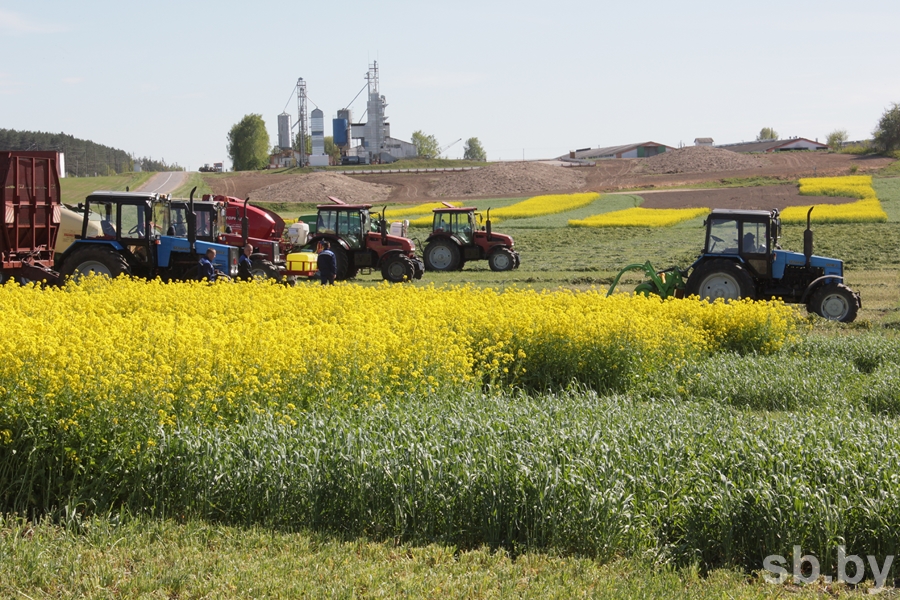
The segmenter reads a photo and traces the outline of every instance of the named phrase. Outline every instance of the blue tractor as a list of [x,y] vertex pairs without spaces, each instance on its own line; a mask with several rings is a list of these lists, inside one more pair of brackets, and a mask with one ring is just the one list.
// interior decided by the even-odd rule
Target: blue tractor
[[740,298],[763,299],[781,298],[784,302],[805,304],[808,311],[830,320],[852,323],[861,307],[860,296],[844,284],[843,262],[838,259],[813,255],[813,233],[810,226],[811,208],[807,214],[807,228],[804,233],[804,253],[784,251],[777,242],[781,232],[781,221],[778,210],[712,210],[706,221],[706,242],[703,252],[694,263],[685,287],[685,293],[708,299],[736,299]]
[[231,277],[237,276],[239,248],[197,239],[196,215],[189,210],[186,237],[176,236],[170,219],[171,207],[168,198],[155,193],[93,192],[79,208],[85,214],[81,234],[57,261],[57,268],[61,275],[76,277],[90,273],[104,274],[110,277],[126,274],[149,279],[161,277],[164,281],[197,279],[199,260],[211,247],[216,250],[215,266],[217,270]]

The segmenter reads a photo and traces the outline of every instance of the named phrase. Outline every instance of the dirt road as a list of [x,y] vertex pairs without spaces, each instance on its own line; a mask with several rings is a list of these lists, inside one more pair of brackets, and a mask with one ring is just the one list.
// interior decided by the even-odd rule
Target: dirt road
[[182,171],[173,171],[169,172],[156,173],[146,182],[134,190],[144,192],[165,194],[170,193],[182,186],[187,179],[189,173]]

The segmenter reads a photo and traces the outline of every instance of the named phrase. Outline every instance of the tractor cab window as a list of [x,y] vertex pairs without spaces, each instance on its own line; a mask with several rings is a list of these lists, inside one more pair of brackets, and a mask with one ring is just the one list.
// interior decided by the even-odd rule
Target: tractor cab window
[[337,225],[338,215],[337,211],[321,211],[318,213],[317,226],[317,232],[322,233],[336,233],[337,229]]
[[739,225],[737,221],[733,219],[728,219],[716,218],[710,220],[709,227],[709,236],[707,242],[707,252],[721,254],[734,254],[738,253],[739,243]]
[[763,254],[767,252],[767,231],[766,223],[758,222],[744,222],[742,225],[742,241],[741,250],[742,254]]
[[209,210],[195,210],[197,219],[196,231],[197,237],[212,240],[215,236],[216,230],[215,213]]
[[178,237],[187,237],[187,214],[188,210],[186,206],[172,206],[170,218],[171,222],[169,227],[166,228],[168,235],[172,235]]
[[317,231],[323,233],[332,233],[337,235],[346,241],[351,248],[357,248],[361,246],[362,237],[364,233],[363,226],[364,222],[368,223],[368,213],[364,211],[353,211],[345,210],[343,211],[321,211],[318,216]]
[[119,208],[120,216],[120,222],[119,227],[120,237],[124,239],[143,239],[146,235],[146,214],[144,205],[132,204],[122,204]]
[[116,204],[105,202],[90,202],[87,208],[89,212],[89,220],[99,223],[101,234],[100,239],[115,239],[117,232],[117,221],[118,213]]
[[155,237],[162,235],[168,230],[169,220],[169,212],[168,207],[163,203],[159,202],[154,204],[152,213],[153,215],[151,235]]
[[450,213],[435,213],[434,216],[433,229],[436,233],[438,231],[451,232]]

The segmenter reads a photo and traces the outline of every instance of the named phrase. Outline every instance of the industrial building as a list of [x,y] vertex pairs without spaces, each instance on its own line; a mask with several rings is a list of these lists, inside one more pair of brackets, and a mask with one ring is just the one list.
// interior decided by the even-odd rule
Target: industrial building
[[[366,77],[367,82],[363,89],[367,91],[366,121],[354,123],[350,108],[341,108],[332,120],[332,132],[334,144],[339,149],[342,164],[358,164],[387,163],[417,156],[417,149],[413,143],[391,137],[390,126],[385,113],[387,105],[385,97],[379,92],[379,70],[377,61],[371,64]],[[332,158],[325,153],[325,121],[323,111],[317,107],[307,116],[307,92],[306,83],[301,77],[297,83],[298,121],[292,126],[291,115],[285,112],[278,116],[278,145],[283,151],[270,156],[270,166],[274,168],[300,165],[307,166],[328,166]],[[295,127],[302,139],[311,139],[311,151],[308,155],[305,148],[292,151]]]
[[715,147],[741,153],[767,153],[787,151],[810,150],[826,150],[828,145],[804,138],[796,137],[785,140],[768,140],[719,145]]
[[571,151],[566,158],[575,159],[607,159],[638,158],[649,157],[676,149],[673,147],[651,141],[647,142],[599,148],[587,148]]

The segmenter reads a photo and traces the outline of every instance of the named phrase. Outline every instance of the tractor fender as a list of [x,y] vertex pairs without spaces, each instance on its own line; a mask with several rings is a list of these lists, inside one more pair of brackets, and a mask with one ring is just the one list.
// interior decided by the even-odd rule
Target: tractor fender
[[697,259],[697,260],[686,269],[684,271],[682,275],[696,268],[705,262],[712,260],[720,259],[731,260],[742,265],[746,264],[746,262],[740,255],[734,254],[702,254]]
[[101,246],[101,245],[108,246],[118,252],[122,253],[131,254],[125,252],[125,248],[119,242],[112,240],[75,240],[66,250],[62,255],[57,255],[54,261],[55,265],[60,266],[70,257],[74,254],[85,248]]
[[829,282],[826,280],[838,280],[843,283],[844,278],[843,276],[831,275],[824,275],[814,280],[808,285],[801,298],[800,303],[806,303],[808,299],[820,285]]

